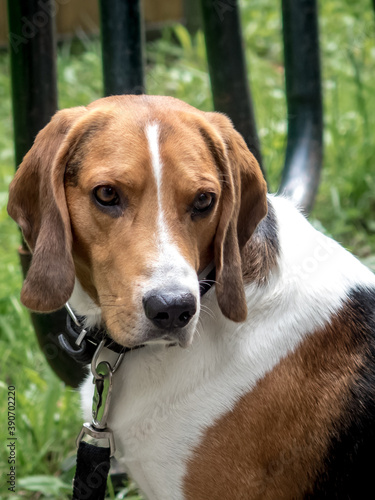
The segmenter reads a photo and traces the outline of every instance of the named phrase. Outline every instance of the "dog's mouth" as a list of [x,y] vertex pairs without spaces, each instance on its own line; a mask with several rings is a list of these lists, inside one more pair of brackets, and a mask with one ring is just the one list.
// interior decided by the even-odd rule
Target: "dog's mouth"
[[196,327],[196,321],[192,320],[189,324],[182,328],[175,328],[163,329],[151,326],[148,324],[139,327],[134,331],[128,330],[126,335],[126,326],[117,331],[112,331],[103,320],[100,330],[102,337],[108,338],[107,346],[111,349],[114,345],[117,351],[121,347],[125,349],[136,349],[142,346],[158,346],[171,347],[178,346],[185,349],[191,345]]
[[148,340],[145,341],[143,345],[158,345],[168,347],[173,347],[178,346],[182,348],[186,348],[191,344],[192,338],[192,334],[189,332],[184,333],[180,332],[173,333],[173,331],[169,333],[158,337],[157,333]]
[[178,346],[181,347],[185,347],[179,343],[176,339],[173,339],[168,337],[164,337],[159,339],[147,341],[143,344],[141,345],[145,346],[149,345],[151,346],[155,345],[156,346],[163,346],[167,348],[172,347]]

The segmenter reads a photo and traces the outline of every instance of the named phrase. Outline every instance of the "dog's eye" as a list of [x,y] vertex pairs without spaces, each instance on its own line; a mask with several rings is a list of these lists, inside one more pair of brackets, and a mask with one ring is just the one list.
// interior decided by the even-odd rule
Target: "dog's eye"
[[208,211],[213,207],[215,199],[215,195],[212,193],[201,193],[196,196],[196,197],[193,204],[193,210],[192,215],[198,215],[203,214]]
[[94,196],[98,203],[104,206],[110,206],[117,205],[119,202],[119,198],[118,194],[115,189],[111,186],[107,185],[102,185],[104,186],[99,186],[94,189]]

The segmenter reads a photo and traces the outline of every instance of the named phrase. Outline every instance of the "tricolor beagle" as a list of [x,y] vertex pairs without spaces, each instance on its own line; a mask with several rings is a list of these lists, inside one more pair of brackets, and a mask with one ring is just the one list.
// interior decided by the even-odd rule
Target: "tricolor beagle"
[[[372,499],[375,467],[375,276],[337,243],[316,231],[286,199],[266,195],[266,185],[256,161],[228,119],[219,113],[205,113],[170,97],[122,96],[100,99],[89,106],[59,111],[41,132],[20,167],[10,189],[9,213],[19,224],[34,256],[22,290],[22,301],[30,309],[43,312],[59,308],[68,300],[90,327],[102,323],[116,342],[129,347],[145,344],[145,348],[129,352],[115,376],[109,424],[114,433],[120,458],[149,500],[313,499]],[[213,261],[216,267],[216,284],[201,300],[197,275]],[[81,388],[84,413],[89,420],[93,385],[90,378]]]

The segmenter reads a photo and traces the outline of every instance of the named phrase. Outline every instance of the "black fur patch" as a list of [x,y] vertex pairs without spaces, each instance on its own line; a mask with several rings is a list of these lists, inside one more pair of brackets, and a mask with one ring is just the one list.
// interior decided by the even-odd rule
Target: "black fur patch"
[[345,411],[340,420],[334,424],[331,443],[328,449],[324,464],[315,483],[312,494],[305,497],[307,499],[321,499],[362,500],[375,498],[374,487],[375,463],[375,288],[358,287],[350,292],[347,304],[344,308],[344,319],[354,323],[352,343],[354,349],[362,354],[362,362],[353,378],[348,399],[345,405]]

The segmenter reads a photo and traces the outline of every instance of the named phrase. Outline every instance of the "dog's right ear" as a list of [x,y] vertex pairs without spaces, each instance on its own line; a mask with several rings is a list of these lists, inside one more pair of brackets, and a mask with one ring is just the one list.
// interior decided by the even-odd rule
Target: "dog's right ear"
[[78,107],[57,112],[48,125],[38,134],[32,147],[23,160],[10,186],[8,212],[21,228],[25,239],[33,254],[31,264],[21,292],[21,300],[25,306],[34,311],[49,312],[60,308],[69,299],[74,287],[75,273],[72,255],[72,238],[69,215],[65,198],[64,183],[65,163],[59,152],[69,131],[75,122],[88,111],[85,107]]

